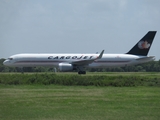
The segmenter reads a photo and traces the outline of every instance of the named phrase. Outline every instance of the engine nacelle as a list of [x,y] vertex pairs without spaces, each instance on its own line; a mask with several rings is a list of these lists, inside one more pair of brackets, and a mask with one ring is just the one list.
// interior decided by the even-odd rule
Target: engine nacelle
[[68,71],[72,71],[73,69],[73,65],[68,63],[59,63],[59,70],[61,71],[65,71],[63,72]]

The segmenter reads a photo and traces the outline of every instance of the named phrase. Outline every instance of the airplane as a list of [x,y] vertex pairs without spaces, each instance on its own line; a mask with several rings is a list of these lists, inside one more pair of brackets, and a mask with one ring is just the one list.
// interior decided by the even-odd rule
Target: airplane
[[3,64],[7,66],[20,67],[30,67],[45,66],[59,68],[59,70],[65,72],[70,71],[74,71],[74,70],[78,71],[78,74],[86,74],[85,68],[98,68],[117,67],[121,67],[139,64],[144,63],[155,60],[155,56],[147,56],[157,31],[149,31],[130,51],[124,54],[104,54],[104,50],[99,54],[95,53],[97,54],[18,54],[10,56],[10,57],[3,62]]

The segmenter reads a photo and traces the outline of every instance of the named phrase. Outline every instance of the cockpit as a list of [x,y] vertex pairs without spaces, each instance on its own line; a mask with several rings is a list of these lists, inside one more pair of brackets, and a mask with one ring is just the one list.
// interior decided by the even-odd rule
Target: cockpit
[[8,60],[13,60],[13,58],[8,58]]

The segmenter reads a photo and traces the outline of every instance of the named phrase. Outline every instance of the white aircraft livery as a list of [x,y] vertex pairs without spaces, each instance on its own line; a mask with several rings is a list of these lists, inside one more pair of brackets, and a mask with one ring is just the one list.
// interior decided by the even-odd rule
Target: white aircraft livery
[[99,54],[18,54],[11,56],[2,63],[7,66],[20,67],[31,67],[42,66],[55,67],[59,69],[61,71],[71,71],[75,70],[78,71],[78,74],[86,74],[85,68],[98,68],[117,67],[121,67],[126,66],[139,64],[155,60],[155,56],[147,56],[148,53],[150,49],[154,38],[156,33],[156,31],[149,31],[130,51],[124,54],[104,54],[104,50]]

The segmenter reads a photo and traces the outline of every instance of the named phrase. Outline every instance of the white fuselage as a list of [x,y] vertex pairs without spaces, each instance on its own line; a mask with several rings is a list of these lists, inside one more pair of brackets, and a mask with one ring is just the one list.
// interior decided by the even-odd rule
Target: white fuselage
[[[4,61],[4,65],[18,67],[30,67],[43,66],[54,67],[58,67],[60,63],[68,63],[72,64],[72,62],[78,61],[82,61],[94,59],[98,57],[100,55],[98,54],[18,54],[11,56],[11,57]],[[116,67],[121,67],[125,66],[138,64],[147,62],[152,61],[156,58],[153,57],[141,56],[125,54],[103,54],[102,58],[100,59],[98,59],[87,65],[85,65],[85,67],[94,68],[99,68]]]

